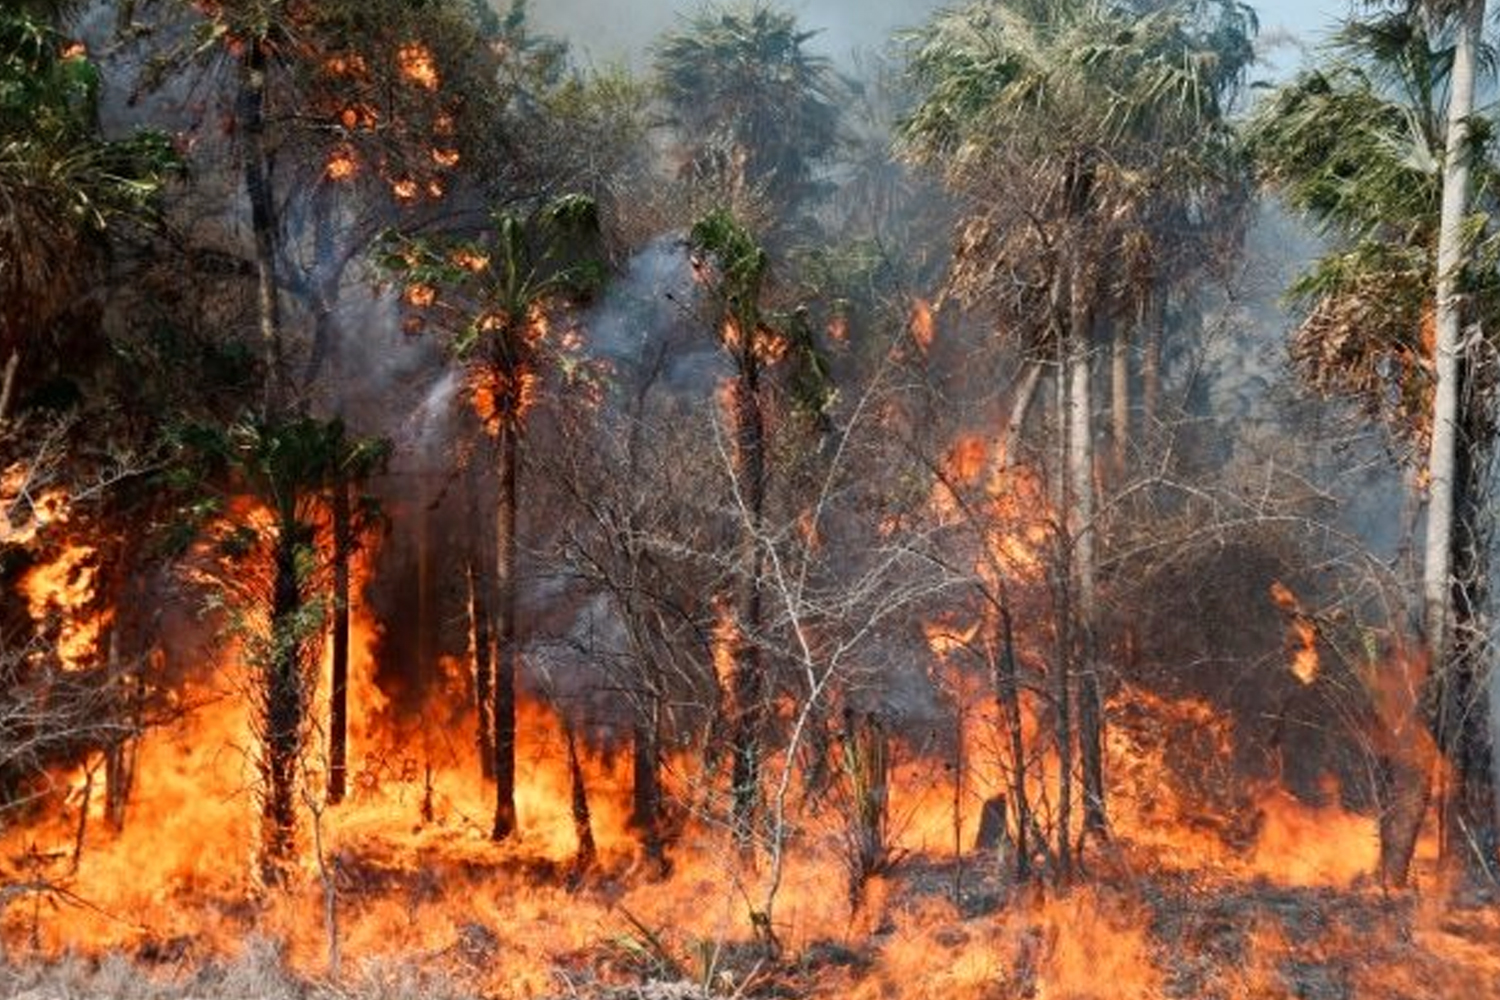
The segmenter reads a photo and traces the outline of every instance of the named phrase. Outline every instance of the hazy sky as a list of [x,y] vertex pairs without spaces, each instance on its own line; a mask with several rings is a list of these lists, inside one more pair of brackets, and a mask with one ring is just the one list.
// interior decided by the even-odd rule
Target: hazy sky
[[[651,40],[678,20],[676,10],[694,10],[695,2],[681,3],[668,0],[531,0],[530,12],[535,23],[546,31],[569,37],[578,53],[601,63],[626,58],[638,60]],[[944,4],[944,0],[781,0],[798,12],[805,26],[823,30],[816,44],[825,53],[842,58],[854,49],[880,47],[895,29],[917,23],[930,11]],[[1317,34],[1346,11],[1350,0],[1251,0],[1261,17],[1263,37],[1272,63],[1267,72],[1277,74],[1295,66],[1299,59],[1295,51],[1275,44],[1289,33],[1305,44],[1315,42]]]

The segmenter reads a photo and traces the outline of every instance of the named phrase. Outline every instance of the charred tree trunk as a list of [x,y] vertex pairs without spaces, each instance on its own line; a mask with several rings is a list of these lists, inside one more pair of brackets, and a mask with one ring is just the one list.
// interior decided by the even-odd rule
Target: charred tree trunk
[[4,425],[8,418],[14,394],[14,390],[21,357],[19,348],[12,348],[3,367],[0,371],[0,426]]
[[865,889],[871,879],[886,871],[891,860],[888,830],[890,739],[879,719],[872,715],[857,716],[852,712],[846,712],[842,742],[851,800],[849,875],[848,893],[851,912],[857,912],[863,900]]
[[268,417],[278,414],[285,404],[287,377],[282,341],[277,264],[278,235],[272,183],[272,167],[265,140],[266,52],[252,39],[241,61],[237,114],[244,145],[242,154],[244,181],[251,211],[251,224],[254,241],[259,327],[266,368],[265,410]]
[[477,745],[482,776],[487,780],[493,779],[495,762],[493,716],[493,659],[492,620],[489,595],[492,588],[491,578],[484,568],[486,561],[471,549],[468,555],[467,578],[469,594],[470,633],[475,702],[477,718]]
[[1030,877],[1030,853],[1028,843],[1028,829],[1031,822],[1026,790],[1026,765],[1018,668],[1015,657],[1012,622],[1008,607],[1002,605],[998,611],[999,639],[995,657],[997,696],[1001,715],[1007,728],[1011,766],[1010,797],[1016,817],[1016,877],[1023,881]]
[[1147,310],[1141,367],[1142,383],[1142,426],[1146,435],[1154,435],[1159,417],[1163,344],[1167,315],[1166,293],[1164,289],[1157,289]]
[[747,334],[733,394],[734,471],[742,509],[738,512],[742,522],[735,604],[737,632],[735,637],[731,733],[732,755],[732,821],[737,841],[743,849],[751,845],[754,816],[758,805],[760,774],[760,744],[765,691],[759,639],[762,611],[760,579],[762,574],[761,538],[763,522],[765,486],[765,429],[758,396],[758,363],[749,344],[755,338]]
[[264,680],[262,776],[264,787],[263,871],[268,882],[278,881],[280,867],[292,857],[295,847],[297,770],[300,760],[305,695],[302,674],[302,638],[298,632],[302,600],[297,563],[301,529],[293,510],[282,510],[274,556],[274,577],[270,623],[271,641]]
[[575,832],[576,848],[573,865],[575,877],[592,867],[596,859],[597,851],[591,827],[591,817],[585,780],[577,748],[577,743],[573,727],[565,723],[564,729],[571,787],[571,813]]
[[[1111,412],[1112,478],[1117,487],[1124,482],[1127,472],[1130,429],[1130,351],[1129,330],[1126,324],[1117,320],[1113,323],[1111,335]],[[1143,306],[1137,310],[1138,323],[1144,311]]]
[[494,775],[496,786],[496,805],[492,837],[496,841],[506,840],[517,831],[515,797],[516,693],[519,653],[517,642],[517,467],[518,431],[513,421],[504,420],[498,429],[497,456],[498,488],[496,527],[496,592],[495,615],[497,656],[494,673],[493,710],[494,742]]
[[332,580],[333,593],[331,651],[329,742],[329,766],[326,798],[329,804],[339,804],[347,793],[348,689],[350,641],[350,562],[353,544],[349,483],[339,476],[333,485],[331,503],[333,553]]
[[632,801],[631,824],[638,835],[646,858],[659,868],[664,859],[660,828],[661,797],[659,779],[658,700],[652,697],[648,708],[638,709],[638,717],[633,730],[632,765]]

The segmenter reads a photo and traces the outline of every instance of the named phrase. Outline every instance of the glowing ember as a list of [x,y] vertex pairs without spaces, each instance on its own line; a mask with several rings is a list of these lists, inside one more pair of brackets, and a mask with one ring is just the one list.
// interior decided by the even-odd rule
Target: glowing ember
[[358,165],[352,150],[345,147],[340,147],[332,152],[325,167],[325,176],[329,181],[340,182],[348,180],[355,176],[358,171]]
[[393,195],[399,200],[406,202],[414,201],[418,197],[419,189],[417,182],[410,178],[399,178],[391,183]]
[[373,129],[379,124],[379,115],[376,109],[366,103],[357,103],[346,106],[340,113],[339,120],[341,125],[348,130],[362,129],[366,130]]
[[434,148],[430,152],[431,158],[436,165],[445,168],[452,168],[457,166],[460,161],[460,155],[457,150],[451,149]]
[[343,77],[363,77],[367,75],[367,64],[363,57],[357,53],[333,55],[324,61],[324,69],[331,75]]
[[841,313],[837,313],[829,320],[827,326],[827,336],[836,343],[844,343],[848,341],[850,327],[848,317]]
[[1289,615],[1289,641],[1292,646],[1291,671],[1303,685],[1311,685],[1319,675],[1320,661],[1317,646],[1318,634],[1316,624],[1303,608],[1295,594],[1280,581],[1273,581],[1270,590],[1272,600],[1281,610]]
[[908,322],[908,328],[914,341],[923,353],[929,351],[935,339],[936,326],[932,306],[926,299],[914,298]]
[[414,85],[430,91],[435,91],[440,85],[439,76],[433,56],[427,47],[419,43],[414,43],[401,46],[396,55],[398,70],[403,79]]

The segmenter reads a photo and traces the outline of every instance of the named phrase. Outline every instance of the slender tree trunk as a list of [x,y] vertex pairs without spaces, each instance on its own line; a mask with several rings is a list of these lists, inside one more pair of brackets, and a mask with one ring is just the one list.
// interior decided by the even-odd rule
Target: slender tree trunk
[[333,545],[333,593],[331,655],[329,743],[329,767],[326,799],[331,805],[343,802],[347,789],[348,723],[348,690],[350,643],[350,562],[352,550],[352,520],[349,483],[340,475],[333,484],[331,502]]
[[1016,388],[1009,415],[996,450],[1001,472],[1016,466],[1025,422],[1035,398],[1041,381],[1042,362],[1030,359],[1026,364]]
[[571,798],[571,814],[575,831],[576,847],[573,865],[575,876],[591,868],[598,854],[592,831],[591,818],[584,775],[581,765],[575,734],[571,725],[564,722],[564,730],[570,778]]
[[1031,822],[1026,786],[1026,765],[1019,679],[1014,649],[1012,622],[1008,607],[1001,605],[998,612],[999,640],[995,656],[997,693],[1000,711],[1008,731],[1011,766],[1009,770],[1011,777],[1010,796],[1016,819],[1016,877],[1024,881],[1030,877],[1031,860],[1028,839],[1028,828]]
[[1145,324],[1142,363],[1142,425],[1147,436],[1154,434],[1159,416],[1161,389],[1161,373],[1163,344],[1167,314],[1167,295],[1165,289],[1157,289],[1153,294],[1147,312],[1148,317]]
[[[1458,432],[1462,305],[1459,282],[1464,263],[1463,226],[1470,199],[1469,118],[1473,112],[1476,69],[1485,9],[1483,0],[1468,3],[1460,17],[1450,84],[1437,265],[1435,316],[1435,385],[1428,470],[1430,482],[1422,593],[1424,639],[1433,681],[1441,685],[1450,668],[1452,613],[1451,609],[1456,453]],[[1395,832],[1394,850],[1388,853],[1385,875],[1388,884],[1404,885],[1416,837],[1404,829]]]
[[515,782],[516,694],[519,654],[516,623],[517,587],[517,428],[508,420],[502,422],[498,436],[498,490],[496,528],[496,590],[495,613],[497,655],[494,674],[494,774],[496,785],[496,807],[492,838],[498,841],[506,839],[516,832]]
[[18,348],[13,348],[10,353],[0,374],[0,426],[4,425],[9,415],[21,356]]
[[1105,829],[1100,692],[1096,647],[1094,492],[1094,456],[1092,418],[1091,331],[1092,319],[1080,266],[1074,265],[1067,373],[1069,384],[1068,440],[1071,505],[1069,516],[1075,590],[1079,744],[1083,775],[1084,833],[1102,835]]
[[266,367],[265,410],[268,418],[280,413],[286,402],[287,375],[282,341],[277,266],[277,230],[270,161],[265,141],[266,56],[260,46],[252,41],[240,63],[240,85],[238,99],[238,125],[243,136],[243,169],[245,186],[250,205],[255,254],[259,326]]
[[[1117,321],[1112,324],[1111,345],[1111,390],[1112,478],[1116,486],[1123,484],[1127,472],[1130,429],[1130,352],[1129,329],[1127,324]],[[1142,311],[1138,310],[1138,320]]]
[[274,556],[273,598],[270,621],[272,642],[265,681],[263,713],[264,748],[262,758],[264,793],[263,873],[269,883],[279,881],[281,866],[293,856],[295,844],[296,810],[296,776],[301,752],[302,726],[305,709],[301,658],[303,645],[297,631],[302,601],[298,576],[298,539],[302,529],[293,510],[283,510],[279,516],[278,536]]
[[737,841],[743,849],[751,846],[754,815],[759,799],[761,734],[764,696],[763,670],[759,640],[762,613],[761,576],[762,561],[761,550],[765,486],[765,432],[758,394],[758,364],[747,345],[741,360],[741,373],[734,383],[733,398],[735,476],[744,507],[736,599],[736,636],[734,653],[732,743],[732,797],[733,825]]
[[637,719],[633,731],[632,766],[632,803],[631,824],[638,834],[647,860],[659,867],[664,860],[660,824],[659,744],[658,736],[659,700],[652,694],[647,705],[637,708]]
[[[1071,844],[1073,747],[1072,676],[1074,615],[1071,574],[1071,540],[1060,526],[1056,534],[1056,547],[1051,569],[1054,608],[1055,652],[1050,691],[1054,714],[1054,741],[1058,764],[1058,798],[1056,815],[1057,873],[1059,881],[1066,883],[1072,878],[1072,848]],[[1071,509],[1071,485],[1067,474],[1069,397],[1066,372],[1066,336],[1065,332],[1058,337],[1058,362],[1055,373],[1054,398],[1059,473],[1055,478],[1055,509],[1060,512]]]
[[492,588],[490,577],[483,567],[487,559],[476,558],[476,554],[471,552],[468,557],[467,576],[469,595],[470,635],[477,727],[477,745],[482,777],[487,780],[494,778],[493,701],[493,647],[489,593]]

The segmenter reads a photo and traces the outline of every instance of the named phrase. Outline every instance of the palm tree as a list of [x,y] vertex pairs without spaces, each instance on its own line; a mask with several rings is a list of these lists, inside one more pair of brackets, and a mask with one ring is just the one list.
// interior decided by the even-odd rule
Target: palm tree
[[693,227],[688,240],[698,254],[713,264],[712,294],[720,313],[717,328],[734,365],[730,410],[734,486],[741,529],[733,601],[735,632],[733,641],[729,728],[732,753],[732,808],[734,833],[741,846],[748,846],[759,795],[761,736],[767,693],[760,647],[765,501],[768,444],[760,391],[770,333],[761,316],[762,293],[770,258],[738,220],[722,208],[703,217]]
[[[1486,136],[1471,119],[1483,3],[1454,4],[1448,22],[1415,3],[1347,27],[1336,40],[1332,67],[1306,73],[1268,99],[1252,123],[1251,138],[1266,177],[1334,239],[1337,245],[1295,286],[1310,308],[1294,339],[1293,352],[1314,385],[1356,397],[1409,442],[1412,459],[1430,485],[1419,626],[1435,693],[1437,742],[1460,778],[1443,807],[1446,846],[1468,854],[1466,840],[1486,841],[1493,831],[1481,637],[1474,618],[1486,566],[1477,524],[1484,505],[1480,482],[1495,427],[1485,391],[1497,375],[1458,335],[1466,323],[1488,328],[1500,319],[1496,229],[1476,207],[1490,201],[1500,176],[1476,148]],[[1382,875],[1390,884],[1403,884],[1428,796],[1424,768],[1402,767],[1390,820],[1383,828]]]
[[519,666],[516,611],[517,600],[518,452],[528,414],[537,401],[548,353],[546,310],[557,301],[589,295],[602,282],[602,269],[589,250],[599,224],[593,200],[572,194],[558,198],[528,214],[497,211],[491,228],[478,240],[447,242],[388,234],[379,258],[383,266],[404,276],[407,301],[453,335],[453,349],[467,367],[471,400],[480,420],[495,443],[498,483],[493,613],[496,654],[491,688],[496,808],[491,837],[497,841],[509,838],[517,829],[515,802],[516,683]]
[[683,171],[735,198],[761,192],[781,212],[798,207],[817,191],[816,172],[839,145],[838,86],[829,61],[806,52],[806,43],[817,33],[799,30],[795,15],[754,0],[723,6],[705,6],[690,17],[683,29],[666,34],[656,45],[654,61],[661,92],[682,142]]
[[[901,149],[914,161],[934,167],[972,206],[960,223],[949,289],[965,300],[995,299],[1037,358],[1053,354],[1061,361],[1059,395],[1068,399],[1065,507],[1069,531],[1061,546],[1068,571],[1057,587],[1062,604],[1077,603],[1077,648],[1060,636],[1053,690],[1059,770],[1059,857],[1065,874],[1070,864],[1073,662],[1076,654],[1085,831],[1103,835],[1105,825],[1100,693],[1094,646],[1096,618],[1091,371],[1095,322],[1112,307],[1111,277],[1105,263],[1151,233],[1146,206],[1157,199],[1194,203],[1229,145],[1224,103],[1245,64],[1248,47],[1228,45],[1254,29],[1243,6],[1229,2],[1174,2],[1142,14],[1132,5],[1091,0],[1010,0],[976,3],[941,12],[911,38],[910,64],[920,99],[902,126]],[[1060,632],[1070,626],[1071,612],[1060,613]]]

